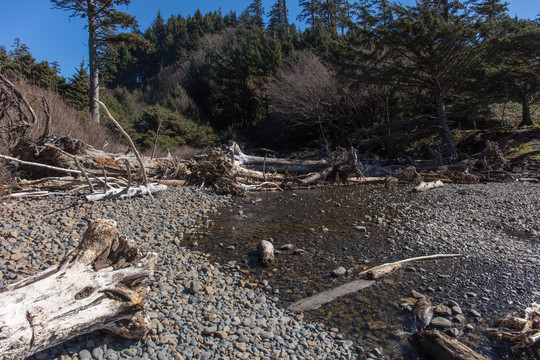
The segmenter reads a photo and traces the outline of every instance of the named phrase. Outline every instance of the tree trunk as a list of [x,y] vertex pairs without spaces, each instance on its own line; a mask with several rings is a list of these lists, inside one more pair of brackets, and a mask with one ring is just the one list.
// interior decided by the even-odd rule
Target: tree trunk
[[97,123],[100,123],[99,104],[95,99],[99,100],[99,75],[98,52],[98,34],[96,14],[96,6],[94,0],[88,0],[88,6],[87,10],[88,22],[89,39],[88,43],[89,47],[90,89],[90,103],[89,103],[92,120]]
[[445,107],[442,96],[442,90],[439,83],[437,79],[433,79],[434,87],[435,102],[437,117],[444,141],[447,147],[448,155],[452,158],[457,158],[457,152],[452,136],[449,126],[447,117]]
[[126,338],[141,338],[145,336],[151,324],[144,310],[144,295],[148,292],[148,287],[143,280],[152,274],[158,255],[152,252],[143,258],[134,241],[119,235],[113,220],[97,220],[90,225],[77,248],[68,254],[62,262],[42,272],[18,282],[0,289],[0,353],[5,360],[21,359],[75,337],[100,329],[104,329]]
[[533,124],[531,116],[530,107],[528,100],[526,96],[522,96],[521,100],[522,108],[522,119],[519,125],[519,127],[528,126],[532,126]]

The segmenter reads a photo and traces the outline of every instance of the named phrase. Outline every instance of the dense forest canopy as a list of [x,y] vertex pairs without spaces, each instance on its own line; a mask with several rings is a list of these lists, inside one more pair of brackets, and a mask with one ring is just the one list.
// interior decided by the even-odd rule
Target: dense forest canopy
[[[216,12],[173,15],[166,20],[159,12],[148,29],[140,29],[130,17],[130,30],[100,48],[98,61],[101,98],[142,148],[151,148],[156,141],[164,148],[172,149],[184,145],[200,147],[232,139],[258,145],[291,150],[307,146],[352,146],[385,156],[424,155],[434,150],[451,157],[458,155],[452,133],[457,129],[498,127],[506,120],[495,111],[503,107],[519,107],[519,126],[533,126],[540,96],[540,18],[529,20],[509,17],[505,3],[499,0],[446,1],[419,0],[413,7],[390,1],[300,0],[302,30],[291,23],[286,0],[277,0],[270,9],[264,9],[261,1],[254,0],[241,14]],[[88,112],[92,79],[84,62],[68,80],[59,76],[57,63],[36,62],[27,46],[17,39],[10,49],[0,47],[0,70],[3,74],[55,90],[83,114]],[[117,16],[111,4],[111,17]]]

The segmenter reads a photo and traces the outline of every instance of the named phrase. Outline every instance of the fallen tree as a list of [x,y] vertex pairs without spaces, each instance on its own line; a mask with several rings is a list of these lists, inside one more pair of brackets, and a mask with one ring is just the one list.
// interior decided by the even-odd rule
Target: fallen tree
[[0,289],[0,352],[5,360],[23,358],[77,336],[101,329],[107,330],[117,335],[129,338],[143,338],[150,328],[150,321],[144,310],[144,296],[149,291],[144,279],[152,275],[158,254],[152,253],[142,256],[134,241],[128,240],[117,232],[115,221],[107,220],[99,220],[90,224],[78,247],[68,254],[63,261],[40,273]]

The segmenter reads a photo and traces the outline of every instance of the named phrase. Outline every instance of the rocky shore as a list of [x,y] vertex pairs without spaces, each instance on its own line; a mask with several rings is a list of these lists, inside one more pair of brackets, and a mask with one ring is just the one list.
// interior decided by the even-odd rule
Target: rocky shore
[[277,306],[278,299],[263,290],[263,284],[246,282],[240,267],[233,262],[225,264],[210,263],[205,255],[196,250],[183,248],[183,236],[194,228],[209,226],[208,214],[231,203],[231,197],[217,195],[208,190],[189,187],[180,187],[171,189],[155,198],[139,198],[126,201],[111,201],[88,203],[75,196],[52,196],[40,199],[3,201],[0,205],[0,286],[12,283],[60,261],[67,252],[77,245],[90,220],[100,218],[117,220],[119,232],[137,241],[143,252],[158,251],[159,258],[155,273],[149,280],[151,289],[147,300],[153,327],[150,336],[142,342],[124,341],[104,333],[94,333],[82,336],[35,355],[30,359],[108,359],[176,359],[351,359],[355,351],[352,341],[345,339],[336,328],[329,329],[319,323],[306,322]]

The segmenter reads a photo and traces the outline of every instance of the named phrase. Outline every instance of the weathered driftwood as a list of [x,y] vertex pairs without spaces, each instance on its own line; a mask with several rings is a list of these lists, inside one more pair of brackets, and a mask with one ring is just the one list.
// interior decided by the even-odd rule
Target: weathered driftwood
[[233,161],[235,165],[247,167],[253,170],[257,170],[265,173],[264,169],[268,169],[272,168],[275,172],[306,173],[317,171],[328,165],[328,161],[324,159],[318,160],[300,160],[263,157],[247,155],[243,153],[240,147],[237,143],[233,142],[229,147],[229,151],[231,152]]
[[400,268],[405,263],[417,261],[429,260],[441,258],[462,257],[465,255],[461,254],[436,254],[434,255],[430,255],[411,258],[405,259],[398,261],[384,264],[362,271],[360,275],[366,274],[368,278],[373,279],[378,279],[391,273]]
[[265,266],[269,266],[273,264],[275,259],[274,254],[274,248],[273,244],[269,241],[265,240],[261,240],[258,244],[257,248],[260,260],[264,267]]
[[430,324],[433,317],[433,309],[432,304],[429,298],[424,296],[416,301],[413,311],[413,316],[417,330],[422,330],[426,328]]
[[93,99],[103,108],[106,113],[108,117],[118,129],[121,133],[126,139],[130,145],[131,150],[135,155],[140,165],[143,177],[143,181],[144,185],[148,185],[148,179],[144,164],[140,155],[132,139],[116,120],[114,118],[107,108],[104,103],[95,98]]
[[356,292],[366,288],[374,284],[376,281],[360,280],[356,280],[346,284],[333,288],[295,302],[288,306],[288,310],[295,312],[303,312],[316,309],[325,304],[331,302],[336,299]]
[[493,323],[492,328],[488,329],[490,333],[500,338],[504,338],[514,343],[516,348],[535,348],[537,352],[536,356],[540,356],[540,303],[534,303],[523,311],[522,311],[516,316],[509,315],[504,319],[498,319]]
[[427,182],[420,182],[414,189],[415,192],[421,192],[437,188],[445,186],[444,185],[444,183],[440,180],[435,180],[437,181]]
[[101,193],[96,192],[85,196],[88,201],[97,201],[107,199],[113,199],[117,198],[124,199],[148,195],[152,195],[157,193],[163,191],[167,190],[167,185],[154,183],[149,184],[137,186],[139,187],[126,186],[126,188],[113,188]]
[[150,322],[144,311],[144,297],[148,290],[144,280],[152,274],[158,256],[153,252],[143,257],[134,242],[119,235],[113,220],[99,220],[91,223],[78,247],[68,254],[63,261],[38,274],[0,289],[0,352],[5,360],[21,359],[77,336],[100,329],[106,329],[120,335],[131,338],[142,338],[150,328]]
[[480,355],[454,338],[452,338],[436,330],[431,331],[421,331],[412,335],[410,338],[410,342],[419,353],[427,359],[438,360],[488,360],[488,358]]

